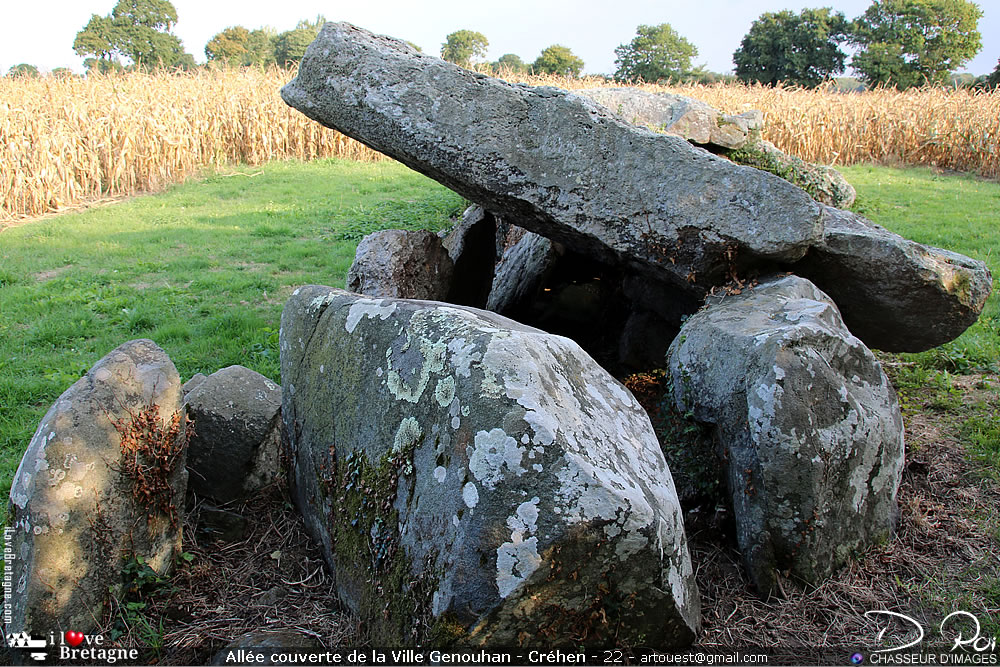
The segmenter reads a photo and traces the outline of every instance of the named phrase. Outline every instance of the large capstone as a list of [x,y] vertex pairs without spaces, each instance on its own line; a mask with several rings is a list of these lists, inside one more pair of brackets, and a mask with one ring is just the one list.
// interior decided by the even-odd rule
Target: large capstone
[[577,94],[586,97],[603,106],[630,123],[681,137],[693,143],[712,146],[716,149],[738,149],[758,139],[763,125],[763,115],[758,109],[737,115],[725,114],[699,100],[670,93],[655,93],[632,87],[578,89]]
[[489,312],[428,302],[367,298],[326,287],[297,288],[283,310],[280,341],[285,427],[289,437],[294,499],[331,567],[338,594],[384,646],[451,639],[465,645],[506,646],[622,642],[677,646],[691,643],[699,624],[699,602],[674,485],[647,415],[630,394],[570,340],[533,329]]
[[88,634],[98,629],[111,590],[121,595],[124,566],[131,560],[141,558],[160,575],[168,575],[181,551],[181,530],[187,474],[185,468],[186,440],[179,374],[165,353],[150,340],[135,340],[116,348],[62,394],[43,418],[18,467],[10,492],[13,560],[7,563],[13,574],[12,617],[7,632],[26,632],[39,636],[71,630]]
[[985,263],[960,254],[920,244],[900,237],[856,214],[824,206],[824,239],[793,269],[796,273],[813,281],[836,302],[849,329],[870,347],[895,352],[920,352],[955,339],[977,320],[992,289],[992,275]]
[[763,592],[773,590],[778,572],[790,571],[794,577],[817,585],[848,558],[851,553],[890,535],[896,511],[896,494],[903,467],[903,427],[895,392],[877,360],[862,342],[848,332],[834,303],[807,280],[790,276],[768,281],[742,294],[722,297],[687,320],[670,349],[668,359],[673,394],[678,410],[712,426],[732,500],[738,540],[750,577]]
[[[683,293],[686,298],[671,298],[671,304],[699,300],[712,289],[789,268],[811,279],[838,303],[853,330],[869,347],[915,352],[954,339],[978,317],[992,284],[984,264],[951,253],[908,242],[848,213],[822,206],[803,190],[773,174],[719,157],[680,138],[636,126],[583,95],[553,88],[509,84],[420,53],[402,41],[373,34],[345,23],[327,23],[306,53],[295,79],[282,89],[283,99],[306,115],[403,162],[479,204],[505,224],[521,225],[574,253],[656,286],[656,290]],[[730,155],[747,150],[768,160],[744,157],[809,187],[816,196],[843,203],[850,199],[850,187],[811,167],[799,174],[765,145],[749,143]],[[648,308],[630,324],[632,340],[663,327]],[[723,125],[754,136],[754,118],[716,116]],[[644,355],[627,350],[623,358],[638,360]],[[921,325],[914,327],[912,313],[919,313]]]
[[420,53],[403,41],[376,35],[346,23],[327,23],[302,59],[297,77],[282,89],[283,100],[311,118],[356,139],[441,182],[491,212],[573,249],[611,263],[622,260],[683,288],[700,292],[726,280],[727,257],[735,253],[743,263],[796,261],[822,234],[818,205],[806,193],[776,176],[717,157],[680,139],[629,124],[592,100],[558,89],[509,84]]

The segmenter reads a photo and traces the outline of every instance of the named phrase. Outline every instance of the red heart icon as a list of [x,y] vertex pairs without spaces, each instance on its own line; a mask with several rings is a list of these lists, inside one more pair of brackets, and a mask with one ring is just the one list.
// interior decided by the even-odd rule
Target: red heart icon
[[66,643],[72,647],[76,647],[80,645],[84,640],[84,635],[82,632],[70,631],[65,632],[65,639]]

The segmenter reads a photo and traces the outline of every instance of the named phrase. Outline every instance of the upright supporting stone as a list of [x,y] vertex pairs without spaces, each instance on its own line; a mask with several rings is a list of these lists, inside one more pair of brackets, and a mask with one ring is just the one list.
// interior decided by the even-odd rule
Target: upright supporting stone
[[111,589],[121,591],[125,562],[139,556],[158,573],[168,575],[181,551],[181,531],[187,473],[185,468],[186,442],[180,378],[167,355],[150,340],[135,340],[121,346],[100,360],[88,373],[64,392],[43,418],[20,463],[10,491],[13,538],[13,618],[7,632],[26,632],[40,636],[71,630],[88,634],[98,629]]
[[484,311],[425,302],[365,298],[323,286],[297,288],[283,310],[280,341],[285,425],[290,438],[294,498],[331,567],[341,599],[359,614],[379,645],[456,641],[462,646],[573,646],[617,643],[680,646],[692,642],[699,624],[699,600],[674,485],[647,415],[631,395],[575,344]]
[[749,291],[716,301],[687,320],[667,354],[674,398],[680,412],[693,412],[696,420],[713,425],[732,500],[739,543],[750,577],[761,591],[772,591],[778,572],[789,571],[796,577],[816,585],[847,560],[851,553],[889,535],[895,520],[897,491],[903,469],[903,426],[894,389],[870,350],[847,331],[833,302],[806,280],[791,276],[768,281]]

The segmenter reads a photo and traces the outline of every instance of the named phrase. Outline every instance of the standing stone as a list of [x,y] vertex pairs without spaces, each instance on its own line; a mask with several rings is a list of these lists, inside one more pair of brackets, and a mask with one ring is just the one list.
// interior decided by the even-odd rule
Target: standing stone
[[357,613],[380,645],[456,642],[464,646],[536,646],[652,642],[661,647],[690,644],[699,625],[699,601],[674,485],[647,415],[631,395],[570,340],[533,329],[488,312],[424,302],[364,298],[327,287],[309,286],[296,289],[283,310],[280,342],[284,400],[283,412],[292,460],[293,497],[331,567],[340,598]]
[[370,296],[435,300],[446,300],[451,288],[453,263],[439,237],[430,231],[382,230],[365,236],[357,246],[355,259],[348,273],[347,286],[350,291]]
[[517,313],[530,308],[531,302],[535,300],[546,276],[551,270],[563,252],[562,248],[545,237],[529,232],[524,232],[514,244],[505,250],[496,267],[486,309],[518,319]]
[[683,288],[701,293],[726,279],[726,254],[738,253],[743,261],[795,261],[822,235],[818,204],[800,189],[766,172],[736,165],[675,137],[628,124],[596,103],[563,90],[509,84],[420,53],[402,41],[376,35],[345,23],[327,23],[302,60],[296,78],[282,89],[283,99],[306,115],[406,164],[497,214],[578,252],[615,264],[620,259]]
[[194,427],[188,455],[189,488],[198,494],[222,503],[241,499],[273,482],[279,474],[281,388],[259,373],[238,365],[217,371],[195,386],[185,397],[185,403]]
[[[42,420],[19,465],[10,491],[13,561],[13,617],[7,632],[26,632],[40,636],[70,630],[89,634],[97,629],[111,589],[120,591],[123,567],[129,559],[140,557],[161,576],[169,574],[181,549],[181,530],[187,474],[185,468],[186,443],[179,374],[165,353],[150,340],[134,340],[112,351],[60,396]],[[135,463],[142,465],[144,482],[140,482]]]
[[858,550],[888,536],[894,525],[897,491],[903,468],[903,426],[894,389],[871,351],[847,331],[833,302],[806,280],[791,276],[768,281],[739,295],[720,298],[687,320],[668,355],[674,400],[680,413],[692,412],[696,420],[713,426],[732,501],[738,540],[750,578],[762,592],[773,590],[778,572],[788,570],[797,578],[817,585]]

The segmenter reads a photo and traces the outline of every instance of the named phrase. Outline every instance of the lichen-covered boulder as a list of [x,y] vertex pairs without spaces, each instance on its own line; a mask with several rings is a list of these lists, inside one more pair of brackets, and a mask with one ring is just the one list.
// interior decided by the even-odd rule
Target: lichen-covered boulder
[[202,383],[208,377],[201,373],[196,373],[186,382],[182,386],[182,394],[185,396]]
[[354,262],[348,272],[347,289],[367,296],[443,300],[448,297],[452,281],[453,263],[440,238],[430,231],[382,230],[365,236],[357,246]]
[[903,467],[903,426],[894,390],[874,355],[845,328],[837,308],[829,298],[806,280],[790,276],[765,282],[751,290],[717,300],[688,319],[668,353],[673,396],[679,411],[713,427],[733,504],[738,541],[750,577],[761,591],[771,591],[779,572],[789,571],[794,577],[817,585],[855,551],[889,535],[895,520],[897,491]]
[[770,172],[802,188],[820,203],[840,208],[849,208],[856,200],[856,191],[840,172],[828,166],[810,163],[781,151],[770,142],[761,139],[747,144],[737,150],[728,151],[723,154],[735,162]]
[[374,34],[349,24],[327,22],[302,59],[296,78],[282,89],[282,99],[312,119],[348,135],[438,181],[502,218],[611,265],[624,260],[635,268],[681,288],[703,294],[714,285],[726,282],[727,254],[737,253],[743,262],[795,262],[821,235],[818,204],[801,190],[776,176],[720,158],[681,139],[630,124],[589,99],[560,89],[509,84],[421,53],[402,41]]
[[812,281],[835,301],[850,331],[870,347],[892,352],[920,352],[955,339],[977,320],[992,289],[992,274],[985,263],[960,254],[910,241],[875,224],[857,214],[823,206],[824,240],[792,268],[795,273]]
[[573,343],[484,311],[427,302],[364,298],[325,286],[297,288],[283,310],[280,339],[285,421],[292,463],[293,497],[329,562],[339,595],[384,646],[425,642],[495,646],[650,642],[665,647],[691,643],[699,623],[699,602],[674,485],[647,416],[632,396]]
[[134,340],[112,351],[60,396],[42,420],[19,465],[10,492],[13,561],[8,561],[13,580],[12,619],[6,630],[40,635],[71,630],[88,634],[97,629],[111,588],[120,592],[126,561],[141,556],[158,574],[169,574],[181,549],[181,530],[187,474],[185,468],[186,443],[180,377],[167,355],[150,340]]
[[257,372],[236,364],[217,371],[196,385],[183,398],[194,427],[188,454],[189,488],[198,494],[223,503],[241,499],[273,482],[278,476],[281,432],[280,412],[282,397],[281,387]]
[[591,99],[630,123],[645,126],[658,131],[679,136],[693,143],[728,149],[738,149],[759,138],[763,123],[763,114],[757,110],[749,111],[738,115],[726,114],[699,100],[675,94],[644,91],[633,87],[598,88],[575,90],[575,94]]

